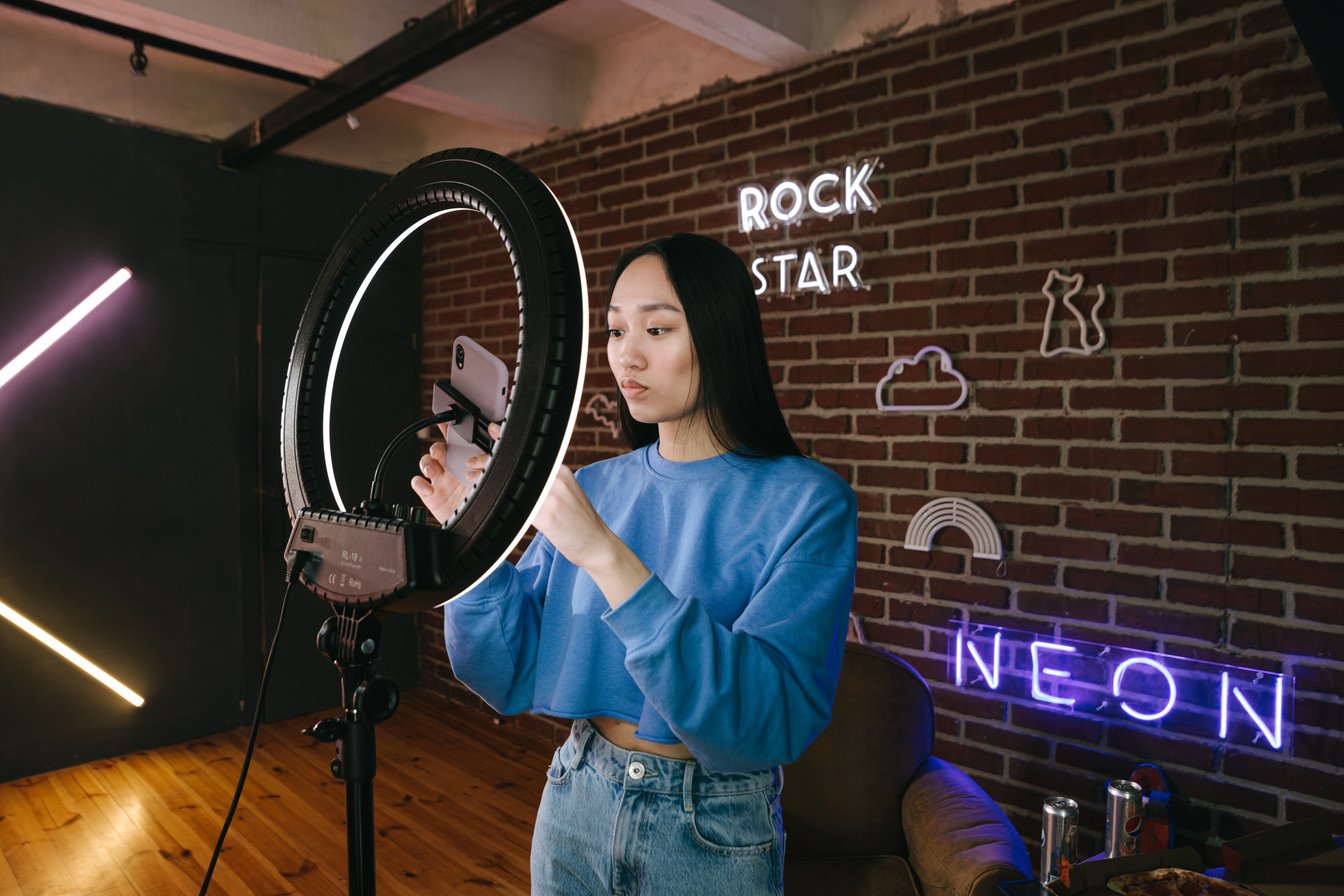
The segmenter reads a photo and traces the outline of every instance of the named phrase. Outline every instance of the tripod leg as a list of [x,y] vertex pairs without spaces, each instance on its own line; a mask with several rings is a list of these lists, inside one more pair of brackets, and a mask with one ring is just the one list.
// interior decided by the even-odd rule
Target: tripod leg
[[339,773],[346,787],[348,872],[350,896],[374,896],[376,884],[375,877],[374,812],[373,778],[376,770],[375,729],[373,723],[362,721],[349,721],[338,749]]

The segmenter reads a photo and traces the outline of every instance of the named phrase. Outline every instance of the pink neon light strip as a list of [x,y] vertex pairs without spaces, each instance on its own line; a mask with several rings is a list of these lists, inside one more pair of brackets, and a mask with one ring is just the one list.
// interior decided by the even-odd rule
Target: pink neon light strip
[[123,266],[92,293],[0,370],[0,388],[76,325],[95,308],[131,278],[131,271]]

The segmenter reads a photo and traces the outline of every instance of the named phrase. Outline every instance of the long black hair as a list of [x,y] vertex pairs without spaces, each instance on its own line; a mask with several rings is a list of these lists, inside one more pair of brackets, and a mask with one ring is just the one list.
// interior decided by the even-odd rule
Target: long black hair
[[[745,264],[730,248],[718,241],[698,234],[680,233],[654,240],[626,252],[616,264],[611,291],[625,269],[638,258],[652,254],[661,259],[668,278],[684,310],[700,373],[696,405],[704,410],[711,435],[720,447],[737,455],[767,457],[801,454],[786,425],[771,381],[758,305]],[[658,439],[658,425],[634,420],[624,396],[618,390],[617,397],[622,430],[633,449],[651,444]]]

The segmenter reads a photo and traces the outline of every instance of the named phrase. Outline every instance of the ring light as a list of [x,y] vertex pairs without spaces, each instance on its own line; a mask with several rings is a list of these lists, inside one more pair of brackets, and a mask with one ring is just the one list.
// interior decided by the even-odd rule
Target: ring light
[[[453,149],[421,159],[390,179],[353,218],[324,265],[300,321],[290,359],[282,413],[282,473],[287,507],[294,527],[286,553],[301,582],[337,608],[414,612],[440,604],[475,585],[505,559],[523,536],[562,461],[579,408],[587,353],[588,307],[585,272],[573,228],[555,196],[539,178],[503,157],[480,149]],[[512,264],[519,296],[520,332],[515,381],[501,437],[468,501],[444,528],[423,523],[418,508],[346,508],[337,487],[331,456],[330,417],[342,347],[369,284],[398,245],[426,223],[451,211],[482,213],[497,231]]]

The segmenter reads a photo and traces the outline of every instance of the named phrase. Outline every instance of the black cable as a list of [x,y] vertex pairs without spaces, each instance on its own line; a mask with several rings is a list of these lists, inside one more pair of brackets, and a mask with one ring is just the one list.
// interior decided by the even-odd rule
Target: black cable
[[236,787],[198,895],[205,896],[230,826],[240,800],[251,761],[263,711],[274,654],[283,626],[288,599],[294,584],[307,560],[307,555],[299,552],[286,575],[286,587],[283,595],[276,627],[267,655],[263,670],[253,718]]
[[386,469],[393,453],[406,439],[423,429],[433,425],[448,422],[458,422],[463,415],[463,409],[454,407],[419,421],[405,428],[393,438],[384,451],[378,462],[370,489],[368,503],[370,509],[375,509],[380,504]]

